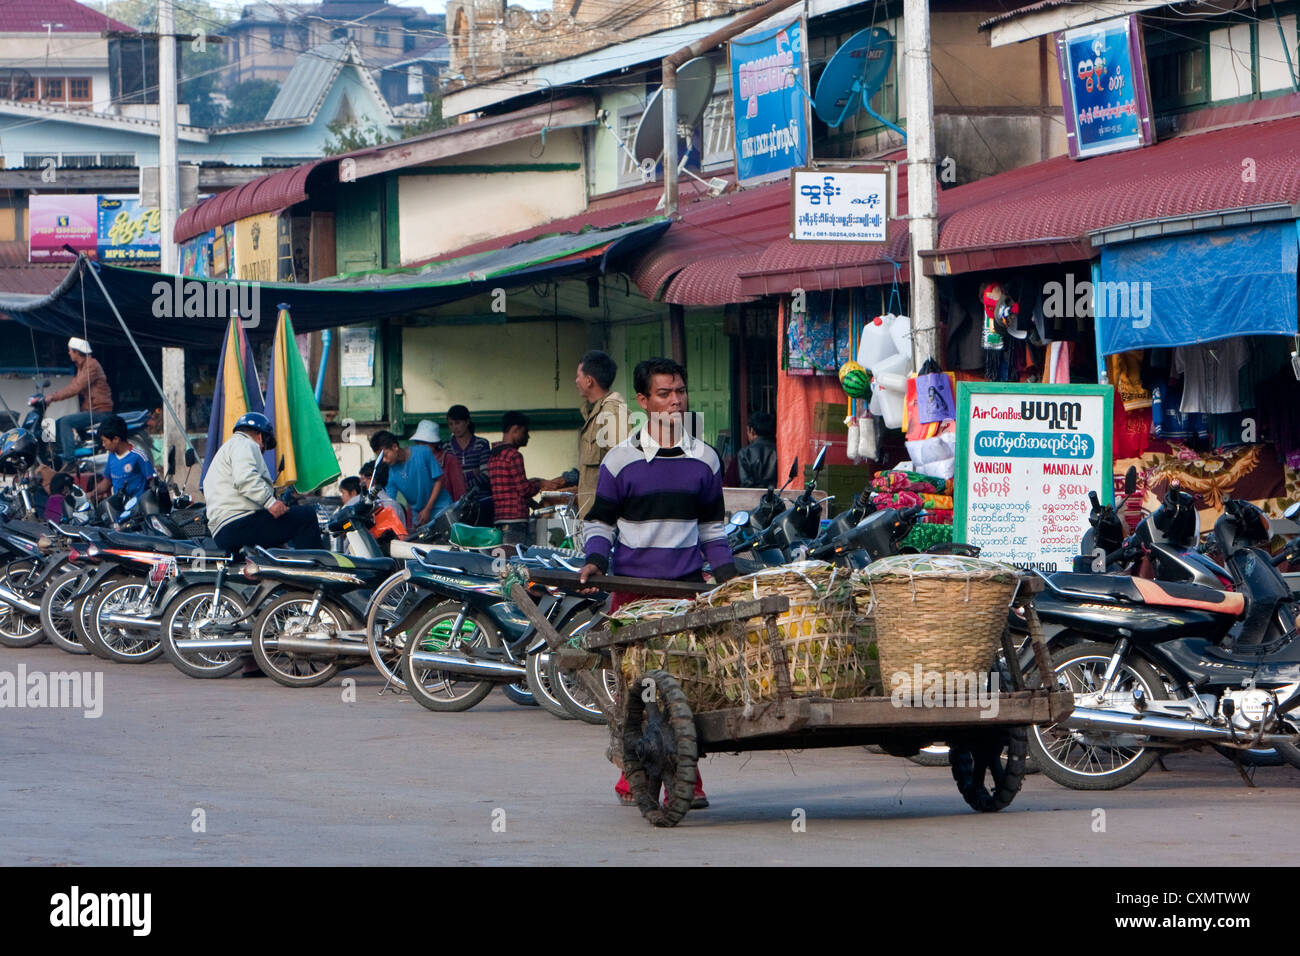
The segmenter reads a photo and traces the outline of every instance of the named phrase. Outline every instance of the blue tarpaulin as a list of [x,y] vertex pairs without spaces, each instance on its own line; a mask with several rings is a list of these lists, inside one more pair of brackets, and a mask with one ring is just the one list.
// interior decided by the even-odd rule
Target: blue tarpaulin
[[1104,355],[1145,348],[1172,347],[1248,335],[1294,335],[1297,331],[1297,223],[1289,221],[1103,247],[1093,299],[1099,342]]

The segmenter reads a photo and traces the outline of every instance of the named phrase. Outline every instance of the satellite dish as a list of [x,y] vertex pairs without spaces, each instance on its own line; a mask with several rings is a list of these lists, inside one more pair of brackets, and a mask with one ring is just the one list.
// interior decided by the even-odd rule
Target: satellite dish
[[[715,66],[708,58],[698,57],[688,61],[679,68],[676,74],[677,108],[677,126],[693,129],[702,116],[713,94],[716,76]],[[661,87],[652,96],[639,122],[634,138],[632,150],[637,161],[645,165],[648,161],[652,168],[664,151],[662,91]]]
[[894,39],[887,29],[876,27],[856,33],[838,49],[828,62],[819,79],[813,104],[818,117],[830,127],[838,127],[851,113],[858,102],[875,118],[897,130],[896,126],[890,124],[871,110],[870,101],[883,85],[893,58]]

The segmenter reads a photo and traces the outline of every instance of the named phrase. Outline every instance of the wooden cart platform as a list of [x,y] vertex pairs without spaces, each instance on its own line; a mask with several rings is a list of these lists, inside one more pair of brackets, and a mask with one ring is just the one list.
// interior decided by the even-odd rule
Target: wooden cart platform
[[[675,826],[690,808],[698,757],[710,753],[805,749],[876,744],[892,755],[907,756],[940,741],[949,745],[952,770],[960,792],[973,809],[990,812],[1007,806],[1019,790],[1025,770],[1028,726],[1063,721],[1073,709],[1073,695],[1055,688],[1041,628],[1031,598],[1043,585],[1038,577],[1023,576],[1014,602],[1025,614],[1039,689],[1026,689],[1019,651],[1008,627],[1001,644],[1011,689],[993,691],[977,706],[912,706],[888,696],[835,699],[793,696],[775,621],[790,608],[788,598],[776,595],[588,633],[581,648],[567,648],[520,585],[513,586],[510,596],[539,629],[563,669],[572,669],[589,688],[597,685],[592,667],[615,667],[613,652],[656,637],[764,618],[777,676],[776,698],[750,702],[747,706],[694,713],[674,677],[657,669],[641,675],[629,686],[616,670],[619,704],[606,712],[614,739],[613,754],[621,755],[623,769],[644,816],[657,826]],[[576,575],[551,572],[535,576],[535,583],[576,588]],[[639,581],[637,589],[656,594],[656,582]],[[608,582],[597,577],[587,583],[599,587]],[[667,797],[660,803],[661,785]]]

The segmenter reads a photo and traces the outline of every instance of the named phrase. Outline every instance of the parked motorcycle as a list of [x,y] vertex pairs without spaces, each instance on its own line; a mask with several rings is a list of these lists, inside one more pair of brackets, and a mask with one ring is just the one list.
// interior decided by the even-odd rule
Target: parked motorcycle
[[1032,728],[1029,752],[1054,781],[1076,789],[1116,789],[1138,779],[1155,761],[1160,751],[1211,744],[1242,751],[1272,747],[1288,762],[1300,767],[1300,726],[1292,711],[1300,702],[1300,650],[1291,592],[1267,553],[1259,549],[1269,538],[1265,515],[1248,502],[1229,500],[1212,532],[1236,591],[1133,577],[1076,573],[1046,576],[1048,588],[1034,603],[1040,617],[1087,636],[1086,641],[1061,648],[1051,656],[1058,683],[1075,694],[1075,710],[1063,724]]

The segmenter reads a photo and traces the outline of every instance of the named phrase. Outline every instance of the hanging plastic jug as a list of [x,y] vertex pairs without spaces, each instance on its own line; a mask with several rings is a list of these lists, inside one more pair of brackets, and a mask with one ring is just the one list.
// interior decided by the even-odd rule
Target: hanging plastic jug
[[866,369],[874,372],[876,365],[899,352],[890,333],[893,316],[887,314],[876,317],[865,324],[861,333],[857,356],[857,362]]

